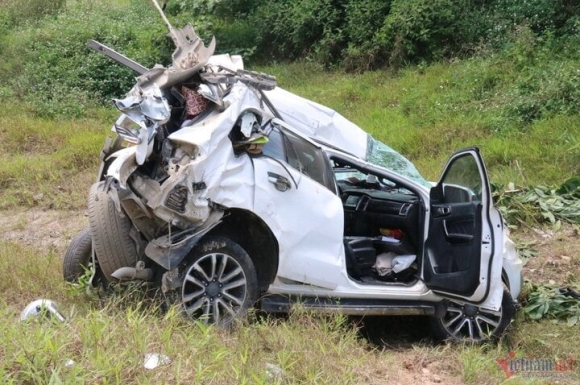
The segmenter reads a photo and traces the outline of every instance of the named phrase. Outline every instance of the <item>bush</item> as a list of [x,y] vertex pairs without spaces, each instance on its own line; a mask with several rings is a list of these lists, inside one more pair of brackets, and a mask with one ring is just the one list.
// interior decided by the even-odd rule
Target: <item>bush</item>
[[64,9],[67,0],[4,0],[0,2],[3,9],[2,15],[3,14],[2,20],[6,27],[11,28],[24,23],[28,23],[40,20],[47,16],[54,16]]
[[172,42],[166,37],[167,31],[155,8],[135,4],[130,7],[111,4],[79,1],[70,3],[65,12],[36,21],[34,27],[20,27],[13,30],[11,36],[0,41],[0,52],[18,53],[0,65],[9,70],[4,79],[21,99],[30,103],[37,114],[44,116],[82,116],[88,107],[106,104],[111,98],[123,96],[134,83],[135,74],[125,67],[114,62],[86,46],[87,39],[95,39],[122,53],[146,66],[151,67],[157,62],[167,61],[173,49]]

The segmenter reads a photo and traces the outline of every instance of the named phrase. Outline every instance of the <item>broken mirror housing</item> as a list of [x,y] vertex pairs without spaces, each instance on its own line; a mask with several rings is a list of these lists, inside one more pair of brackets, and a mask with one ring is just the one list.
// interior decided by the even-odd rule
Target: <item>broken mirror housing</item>
[[31,319],[40,319],[55,320],[60,322],[64,322],[67,320],[65,318],[59,310],[55,302],[51,300],[47,299],[38,299],[28,304],[21,313],[20,318],[21,321],[27,321]]

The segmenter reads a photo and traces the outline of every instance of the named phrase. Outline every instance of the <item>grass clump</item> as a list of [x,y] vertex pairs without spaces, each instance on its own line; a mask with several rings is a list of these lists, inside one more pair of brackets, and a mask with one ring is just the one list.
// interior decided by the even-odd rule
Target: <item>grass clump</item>
[[100,119],[66,120],[50,120],[33,118],[21,112],[16,111],[4,114],[0,119],[0,187],[0,209],[13,209],[19,207],[38,207],[60,209],[77,209],[84,208],[86,204],[86,195],[91,183],[95,180],[99,162],[99,153],[108,131],[104,128],[109,126]]

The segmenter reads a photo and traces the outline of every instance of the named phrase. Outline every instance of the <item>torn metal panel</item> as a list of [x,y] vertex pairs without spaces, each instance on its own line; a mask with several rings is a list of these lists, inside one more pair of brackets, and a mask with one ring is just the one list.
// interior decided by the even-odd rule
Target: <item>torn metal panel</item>
[[169,234],[153,240],[146,246],[145,253],[148,257],[167,270],[171,270],[176,269],[191,250],[204,235],[220,223],[221,219],[224,215],[222,211],[214,210],[211,215],[201,227],[194,229],[185,230],[174,234]]
[[204,64],[212,56],[215,49],[215,38],[212,38],[210,46],[206,48],[201,40],[195,32],[191,24],[187,24],[183,29],[177,29],[170,24],[163,11],[156,0],[152,0],[169,30],[169,35],[172,39],[176,47],[176,49],[172,55],[173,63],[173,67],[181,69],[188,69],[198,64]]
[[86,43],[88,47],[89,47],[105,55],[121,64],[126,66],[136,72],[140,75],[148,71],[149,69],[136,62],[119,53],[97,41],[90,39]]

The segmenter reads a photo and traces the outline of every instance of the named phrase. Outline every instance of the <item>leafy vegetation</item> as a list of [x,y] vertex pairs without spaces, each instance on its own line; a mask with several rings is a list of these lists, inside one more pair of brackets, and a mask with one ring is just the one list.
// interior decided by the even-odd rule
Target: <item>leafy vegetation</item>
[[[574,2],[563,0],[552,1],[542,0],[532,0],[523,2],[516,0],[387,0],[301,0],[290,2],[277,0],[259,1],[254,0],[204,1],[178,0],[179,11],[216,20],[228,20],[238,30],[247,31],[247,40],[237,41],[251,50],[256,60],[294,60],[300,57],[306,57],[327,66],[343,66],[352,70],[364,70],[386,65],[397,66],[473,54],[483,45],[496,49],[510,44],[512,38],[511,34],[521,26],[526,26],[536,35],[552,34],[556,38],[568,39],[577,32],[580,7]],[[221,31],[219,22],[212,28],[218,36]]]
[[[532,283],[528,283],[529,287],[529,294],[526,299],[524,310],[525,314],[532,320],[538,320],[545,318],[566,321],[568,326],[576,326],[580,317],[580,291],[578,291],[578,285],[572,286],[565,289],[560,286],[552,285],[536,285]],[[570,295],[569,291],[576,289],[576,295]]]
[[526,189],[515,189],[513,185],[509,190],[502,191],[496,188],[496,201],[502,212],[504,218],[509,224],[516,225],[524,223],[540,225],[547,223],[553,225],[558,229],[561,225],[562,221],[578,225],[580,224],[580,177],[574,177],[569,179],[560,186],[551,188],[543,186],[538,186]]

